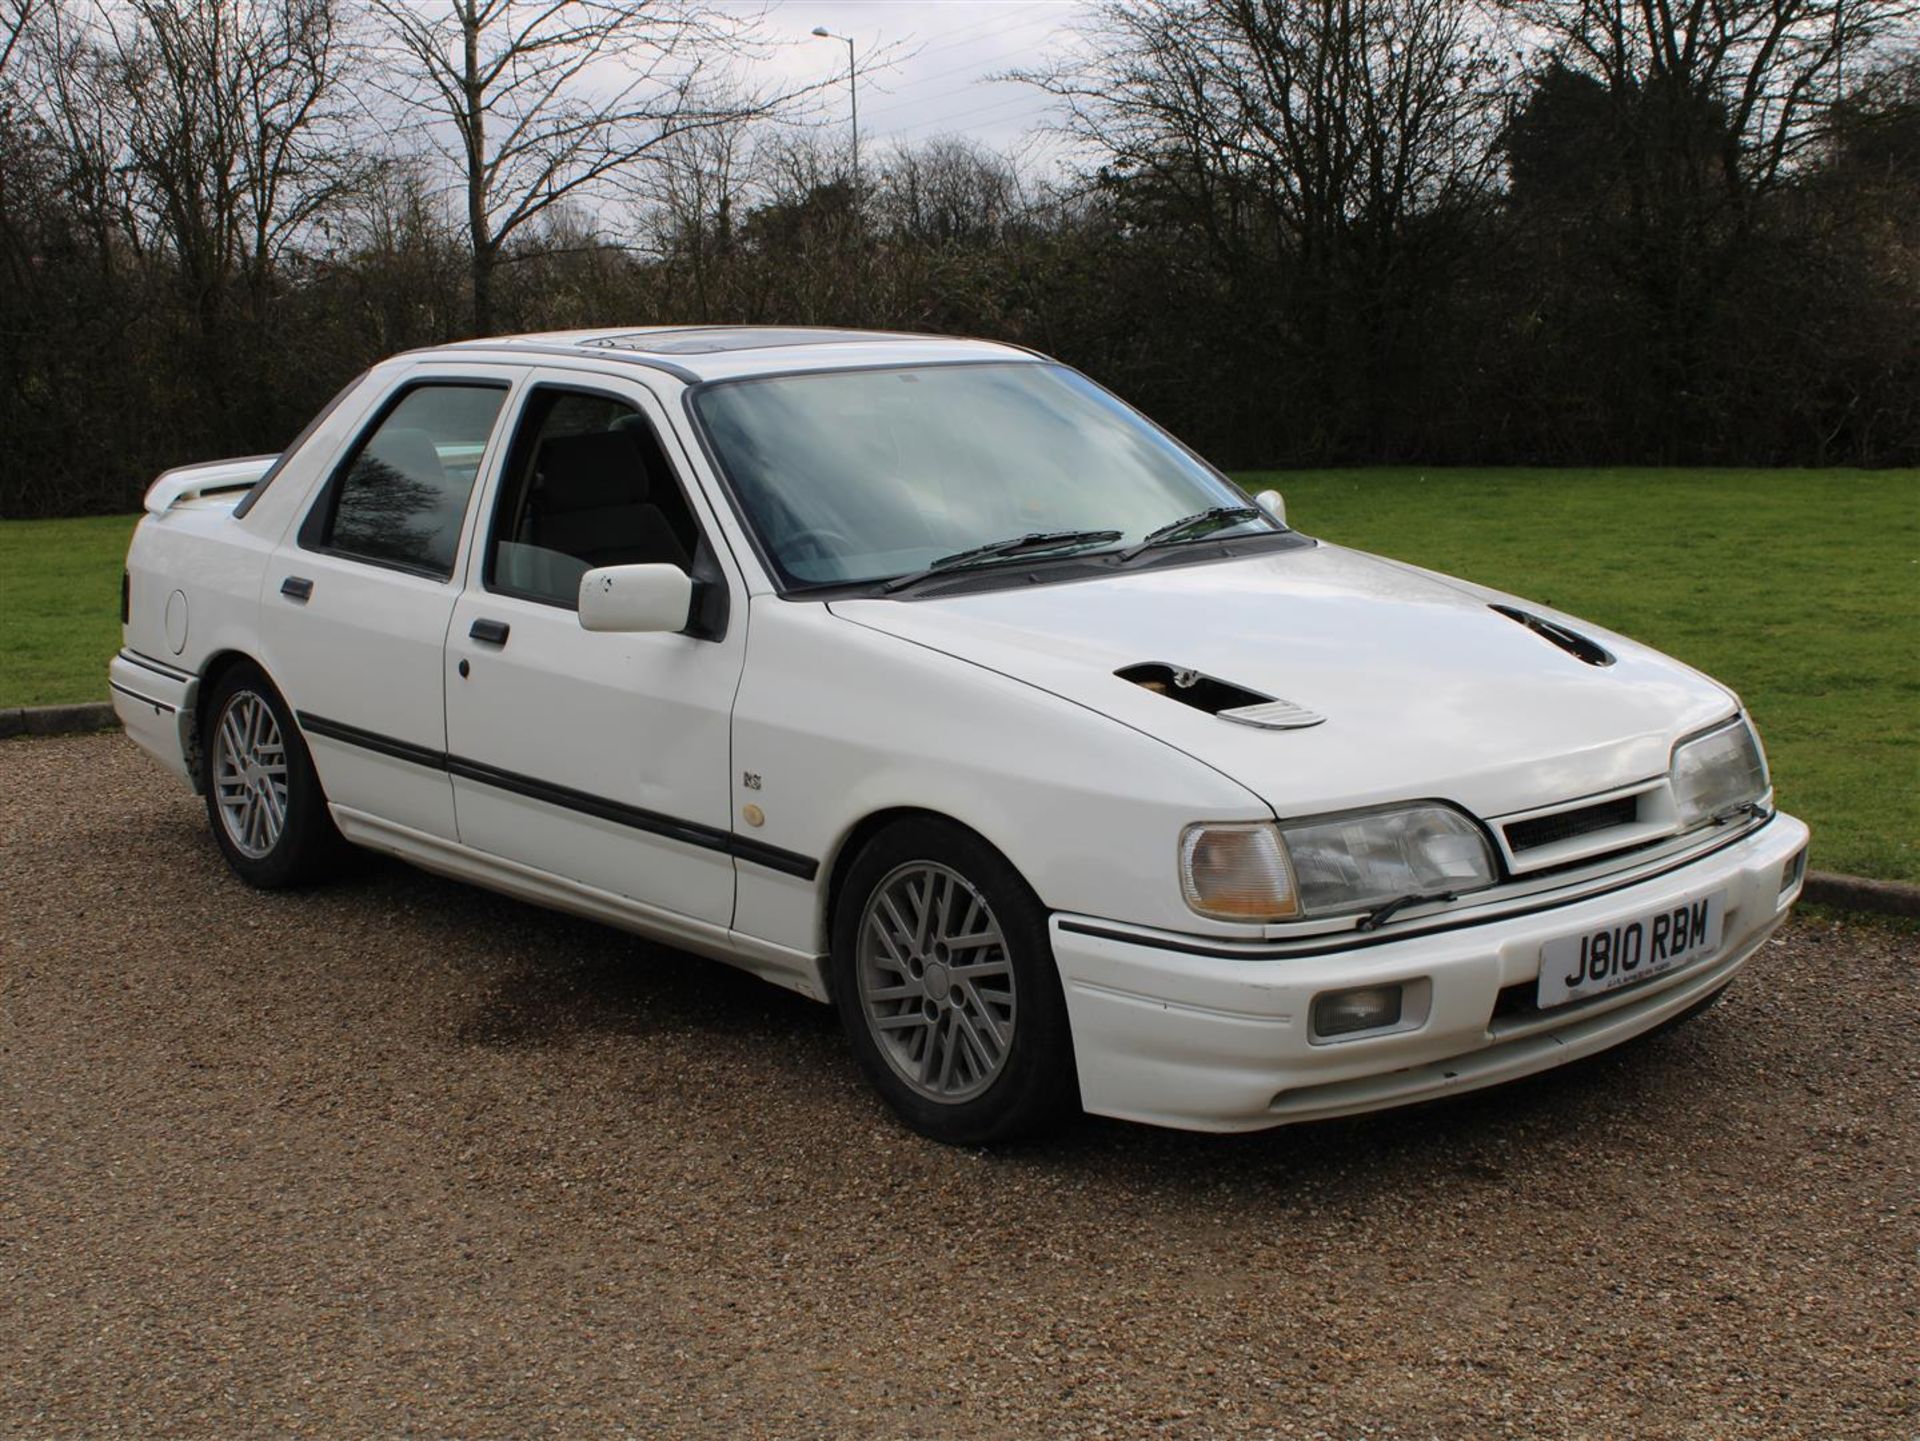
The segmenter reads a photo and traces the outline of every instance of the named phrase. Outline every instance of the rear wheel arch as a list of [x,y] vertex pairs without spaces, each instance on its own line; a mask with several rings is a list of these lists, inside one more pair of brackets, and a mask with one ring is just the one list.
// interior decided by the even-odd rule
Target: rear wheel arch
[[206,760],[202,738],[204,728],[202,708],[226,675],[239,666],[249,666],[272,681],[265,668],[253,656],[235,647],[215,651],[201,665],[183,718],[182,741],[188,752],[186,758],[194,792],[204,794],[207,785]]
[[[291,705],[263,667],[244,652],[230,651],[217,655],[202,671],[192,725],[198,741],[197,769],[214,839],[235,873],[250,885],[265,889],[299,886],[329,877],[348,851],[330,816],[326,798]],[[228,713],[247,716],[241,731],[215,738],[214,729]]]
[[201,666],[199,676],[201,691],[208,693],[228,671],[239,665],[251,666],[265,675],[267,670],[255,657],[237,648],[227,648],[215,652]]

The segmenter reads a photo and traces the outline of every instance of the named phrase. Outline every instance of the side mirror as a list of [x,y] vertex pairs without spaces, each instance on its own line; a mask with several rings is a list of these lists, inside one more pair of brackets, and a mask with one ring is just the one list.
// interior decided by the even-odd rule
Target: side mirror
[[578,616],[581,627],[590,632],[648,633],[681,631],[688,626],[693,596],[693,581],[686,572],[671,564],[641,564],[605,567],[588,571],[580,580],[578,595]]
[[1260,492],[1253,497],[1253,504],[1259,509],[1283,526],[1287,525],[1285,505],[1282,495],[1276,490],[1268,489]]

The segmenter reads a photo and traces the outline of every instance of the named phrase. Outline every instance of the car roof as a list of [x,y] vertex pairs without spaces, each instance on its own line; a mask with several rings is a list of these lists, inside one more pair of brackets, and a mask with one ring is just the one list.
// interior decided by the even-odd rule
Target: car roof
[[630,363],[671,373],[688,383],[791,372],[991,360],[1033,361],[1040,359],[1033,351],[994,342],[922,334],[826,328],[708,325],[555,331],[471,340],[414,352],[415,357],[442,355],[471,359],[477,352],[505,353],[523,359],[564,354],[584,359]]

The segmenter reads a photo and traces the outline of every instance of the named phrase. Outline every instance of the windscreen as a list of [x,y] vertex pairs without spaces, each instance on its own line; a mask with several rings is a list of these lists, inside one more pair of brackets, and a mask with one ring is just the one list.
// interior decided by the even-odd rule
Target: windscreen
[[764,547],[790,585],[855,583],[907,574],[948,555],[1033,532],[1118,530],[1117,548],[1171,522],[1213,506],[1246,504],[1244,496],[1123,403],[1072,371],[1040,363],[1013,362],[818,373],[721,383],[702,391],[694,402],[718,457]]

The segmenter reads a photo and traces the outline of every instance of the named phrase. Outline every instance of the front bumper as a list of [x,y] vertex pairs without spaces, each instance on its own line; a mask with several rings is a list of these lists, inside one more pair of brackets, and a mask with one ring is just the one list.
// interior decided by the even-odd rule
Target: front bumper
[[[1161,935],[1069,915],[1053,917],[1052,940],[1070,1016],[1083,1104],[1093,1113],[1193,1130],[1238,1131],[1351,1114],[1458,1093],[1532,1074],[1608,1048],[1656,1026],[1717,992],[1784,920],[1800,889],[1798,858],[1810,834],[1798,819],[1779,814],[1754,831],[1690,863],[1601,894],[1485,922],[1307,955],[1242,958],[1207,954],[1192,938]],[[1529,988],[1538,977],[1542,943],[1657,911],[1723,888],[1727,896],[1720,944],[1713,952],[1635,986],[1544,1012],[1501,1002],[1503,987]],[[1312,1000],[1324,991],[1397,983],[1408,987],[1409,1016],[1402,1029],[1328,1041],[1310,1037]]]

